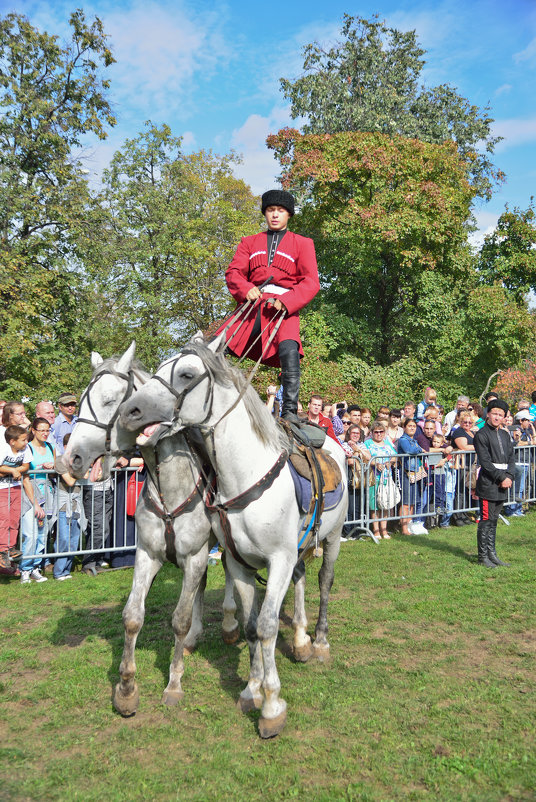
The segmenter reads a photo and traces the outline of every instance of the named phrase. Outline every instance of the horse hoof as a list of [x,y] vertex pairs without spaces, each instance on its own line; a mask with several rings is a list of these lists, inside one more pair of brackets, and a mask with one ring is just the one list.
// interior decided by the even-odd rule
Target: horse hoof
[[241,695],[237,703],[237,707],[241,713],[246,714],[255,710],[261,709],[263,702],[263,697],[259,694],[260,695],[252,697],[250,696],[245,697]]
[[136,712],[139,702],[139,693],[137,684],[134,684],[134,688],[131,694],[125,695],[120,682],[119,682],[114,689],[113,702],[114,707],[122,716],[127,717],[133,716]]
[[175,706],[181,701],[184,696],[184,692],[181,690],[179,691],[166,689],[163,694],[162,701],[166,706]]
[[309,661],[314,654],[314,650],[312,644],[309,642],[301,646],[294,646],[294,656],[296,661],[305,663],[305,662]]
[[285,710],[274,718],[267,719],[261,716],[259,719],[259,734],[261,738],[266,739],[275,737],[281,733],[286,723],[287,715],[287,711]]
[[239,640],[239,636],[240,632],[239,625],[237,625],[234,629],[230,631],[222,630],[222,638],[225,644],[229,645],[233,645]]
[[315,659],[322,663],[327,663],[330,659],[330,649],[329,645],[322,645],[314,644],[313,648]]

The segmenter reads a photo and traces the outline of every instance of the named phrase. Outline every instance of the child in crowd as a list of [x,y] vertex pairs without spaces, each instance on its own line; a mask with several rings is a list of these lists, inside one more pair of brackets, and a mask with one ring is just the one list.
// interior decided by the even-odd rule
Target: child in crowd
[[419,421],[424,419],[426,410],[431,406],[436,406],[437,400],[437,395],[435,390],[431,387],[427,387],[424,392],[424,399],[418,405],[416,413],[416,419]]
[[[433,496],[433,505],[438,513],[443,513],[440,520],[440,526],[444,528],[448,527],[453,509],[456,475],[451,454],[443,455],[439,453],[429,455],[429,461],[432,481],[430,489]],[[443,434],[433,434],[431,447],[444,449],[448,444]]]
[[21,481],[24,473],[28,471],[31,458],[31,452],[28,448],[28,434],[24,426],[10,425],[6,429],[4,434],[5,440],[0,445],[0,573],[15,576],[21,575],[19,569],[13,564],[13,560],[21,556],[21,551],[15,548],[19,526],[21,510]]
[[32,438],[28,447],[31,452],[30,471],[40,470],[31,477],[26,475],[23,479],[23,511],[21,523],[22,551],[23,555],[20,566],[22,584],[28,584],[33,580],[40,583],[48,580],[40,573],[40,566],[43,559],[39,556],[31,557],[27,555],[40,555],[44,553],[46,539],[48,532],[48,521],[54,510],[54,498],[51,482],[45,471],[54,469],[55,450],[48,440],[51,424],[44,418],[36,416],[31,425]]

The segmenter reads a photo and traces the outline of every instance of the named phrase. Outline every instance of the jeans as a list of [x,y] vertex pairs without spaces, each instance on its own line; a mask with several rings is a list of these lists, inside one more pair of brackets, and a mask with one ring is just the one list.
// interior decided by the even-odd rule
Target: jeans
[[48,521],[47,517],[40,521],[36,518],[33,506],[22,516],[21,523],[21,534],[22,538],[21,548],[23,555],[20,564],[20,571],[31,571],[40,567],[42,561],[42,557],[27,557],[26,555],[36,554],[39,555],[44,553],[45,549],[45,544],[48,531]]
[[[79,520],[73,517],[68,519],[65,511],[59,511],[56,544],[55,552],[74,551],[78,549],[80,538],[80,531]],[[55,559],[53,574],[56,579],[62,576],[70,574],[73,561],[73,556],[63,556]]]

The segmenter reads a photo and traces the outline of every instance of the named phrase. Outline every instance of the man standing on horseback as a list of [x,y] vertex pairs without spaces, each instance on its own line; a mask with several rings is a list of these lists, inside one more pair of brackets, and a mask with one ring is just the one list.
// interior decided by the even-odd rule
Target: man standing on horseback
[[[283,394],[281,416],[288,419],[296,416],[300,383],[300,359],[303,353],[299,330],[299,313],[315,296],[319,289],[318,271],[313,240],[288,231],[287,224],[294,211],[294,197],[285,190],[269,190],[262,195],[262,212],[266,219],[268,231],[242,238],[225,276],[229,291],[238,304],[252,301],[252,306],[227,331],[226,337],[229,350],[237,356],[247,355],[254,359],[261,359],[263,364],[281,367]],[[282,318],[275,337],[270,341],[275,325]]]

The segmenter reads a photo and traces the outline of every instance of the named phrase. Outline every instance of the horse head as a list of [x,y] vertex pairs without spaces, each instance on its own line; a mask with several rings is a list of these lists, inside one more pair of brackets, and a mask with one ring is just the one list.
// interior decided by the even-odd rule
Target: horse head
[[120,404],[144,381],[149,378],[149,374],[133,367],[135,348],[134,341],[121,357],[105,360],[96,352],[92,352],[91,363],[94,372],[91,380],[81,398],[78,419],[62,459],[65,466],[75,477],[80,478],[98,458],[104,456],[104,474],[109,473],[111,455],[117,456],[135,444],[135,437],[129,432],[122,431],[118,424],[118,413]]
[[123,428],[133,432],[143,432],[151,440],[156,439],[166,430],[171,434],[184,426],[201,424],[205,422],[210,414],[212,405],[212,389],[214,377],[211,365],[214,359],[223,359],[222,352],[223,347],[221,337],[206,343],[200,331],[179,353],[163,362],[154,375],[148,382],[120,406],[120,421]]

